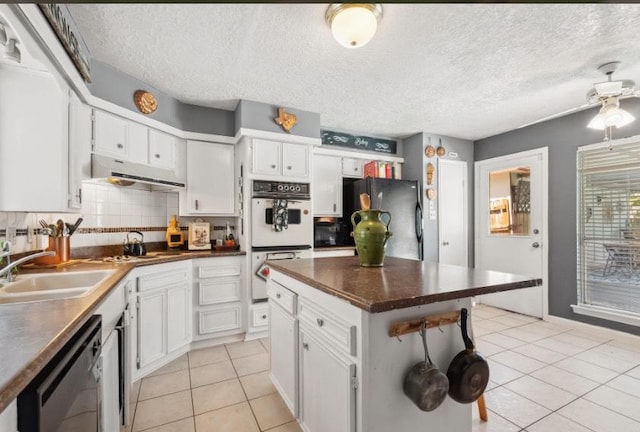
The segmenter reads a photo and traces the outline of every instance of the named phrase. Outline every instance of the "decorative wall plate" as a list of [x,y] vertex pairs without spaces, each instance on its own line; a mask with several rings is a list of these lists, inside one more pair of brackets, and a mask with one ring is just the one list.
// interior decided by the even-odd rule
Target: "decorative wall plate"
[[434,171],[435,169],[433,164],[432,163],[428,163],[426,168],[427,180],[427,185],[432,185],[433,181],[433,177]]
[[446,150],[445,149],[442,145],[442,141],[441,138],[439,142],[439,146],[436,150],[436,153],[438,157],[441,157],[445,155],[446,154]]
[[430,145],[428,145],[425,149],[425,155],[429,158],[433,157],[436,153],[436,151],[434,147]]
[[157,108],[157,101],[154,95],[147,91],[141,90],[137,90],[134,94],[134,102],[138,110],[144,114],[149,114],[154,112]]
[[434,189],[427,189],[426,191],[426,195],[429,200],[433,200],[436,196],[436,190]]

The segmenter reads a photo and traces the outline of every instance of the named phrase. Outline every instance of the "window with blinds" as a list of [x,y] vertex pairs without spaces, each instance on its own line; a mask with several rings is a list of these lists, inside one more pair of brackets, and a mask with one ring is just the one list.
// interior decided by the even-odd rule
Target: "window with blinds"
[[582,306],[594,306],[612,309],[624,314],[640,314],[640,141],[613,146],[579,150],[577,157],[578,182],[578,299]]

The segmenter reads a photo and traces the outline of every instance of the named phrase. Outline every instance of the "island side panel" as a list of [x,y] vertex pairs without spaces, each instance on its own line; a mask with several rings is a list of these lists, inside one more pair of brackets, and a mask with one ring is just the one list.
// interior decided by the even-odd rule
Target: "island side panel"
[[[424,352],[421,339],[418,332],[396,337],[388,337],[390,325],[396,321],[409,320],[435,314],[458,310],[464,307],[471,311],[471,298],[460,299],[371,314],[365,312],[362,330],[363,345],[362,360],[362,380],[359,394],[362,398],[361,426],[358,431],[375,432],[405,432],[414,431],[429,432],[452,431],[462,432],[471,431],[472,408],[476,404],[459,404],[448,397],[438,408],[430,412],[421,411],[403,392],[404,377],[413,365],[424,360]],[[428,330],[427,341],[431,359],[445,375],[450,362],[457,353],[464,349],[460,328],[456,323]]]

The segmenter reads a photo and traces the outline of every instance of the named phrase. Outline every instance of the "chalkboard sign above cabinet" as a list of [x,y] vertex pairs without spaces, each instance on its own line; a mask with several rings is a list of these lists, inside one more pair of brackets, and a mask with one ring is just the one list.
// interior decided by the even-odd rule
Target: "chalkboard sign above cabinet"
[[349,148],[390,154],[396,154],[397,150],[397,142],[393,140],[384,139],[359,135],[353,135],[345,133],[326,130],[321,130],[322,145],[332,145]]

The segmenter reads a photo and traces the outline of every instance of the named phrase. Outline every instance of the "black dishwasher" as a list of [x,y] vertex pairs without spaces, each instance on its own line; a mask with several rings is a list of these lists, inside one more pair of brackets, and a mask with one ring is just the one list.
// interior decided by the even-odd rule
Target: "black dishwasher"
[[20,432],[96,432],[100,430],[100,400],[101,362],[100,358],[101,348],[101,315],[93,315],[36,377],[18,397],[18,428]]

